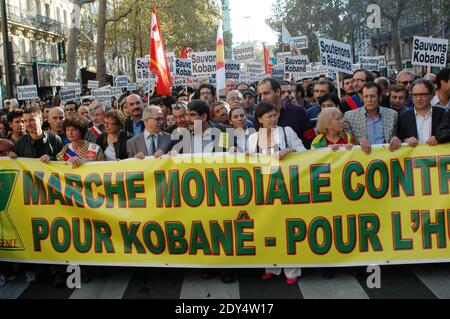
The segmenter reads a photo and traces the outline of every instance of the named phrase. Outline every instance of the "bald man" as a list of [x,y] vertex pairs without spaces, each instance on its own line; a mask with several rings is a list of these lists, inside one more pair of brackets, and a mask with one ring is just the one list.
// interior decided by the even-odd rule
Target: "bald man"
[[64,129],[65,112],[64,111],[61,107],[55,107],[51,108],[48,114],[48,118],[47,120],[50,126],[50,132],[60,137],[63,142],[64,146],[65,145],[69,143],[69,141],[65,134]]
[[140,96],[136,94],[130,94],[126,99],[126,108],[130,115],[127,119],[125,123],[125,130],[129,132],[134,135],[137,135],[143,132],[145,128],[144,125],[143,118],[142,114],[143,114],[144,105],[142,104],[142,100]]
[[142,116],[145,129],[144,132],[137,135],[127,141],[127,151],[129,157],[134,157],[139,159],[143,159],[147,156],[153,156],[156,158],[168,153],[172,149],[173,143],[171,139],[171,135],[162,131],[165,124],[165,120],[161,108],[155,105],[151,105],[143,110]]

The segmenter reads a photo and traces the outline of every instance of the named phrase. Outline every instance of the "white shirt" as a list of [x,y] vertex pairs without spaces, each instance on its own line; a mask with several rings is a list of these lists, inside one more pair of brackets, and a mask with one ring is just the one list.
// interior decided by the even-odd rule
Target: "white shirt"
[[433,98],[430,103],[432,107],[433,106],[437,106],[445,108],[450,108],[450,98],[447,104],[445,105],[441,104],[438,94],[436,94]]
[[[297,152],[305,152],[306,150],[301,140],[293,130],[291,127],[284,127],[286,134],[286,139],[284,138],[283,127],[277,127],[273,133],[272,133],[275,139],[276,144],[280,150],[288,148],[293,148]],[[250,135],[248,142],[248,150],[250,154],[256,153],[258,148],[257,145],[258,141],[258,137],[261,131]],[[270,152],[272,155],[275,151],[271,148]]]
[[150,144],[152,140],[150,137],[152,135],[156,136],[154,137],[155,153],[157,149],[158,151],[158,137],[159,133],[157,134],[152,134],[145,130],[144,133],[144,138],[146,145],[148,151],[150,148]]
[[115,150],[113,145],[109,144],[108,145],[104,152],[105,157],[107,161],[113,161],[117,160]]
[[416,121],[418,136],[419,143],[423,143],[422,144],[426,143],[431,136],[432,128],[432,107],[424,118],[422,115],[421,115],[415,110]]

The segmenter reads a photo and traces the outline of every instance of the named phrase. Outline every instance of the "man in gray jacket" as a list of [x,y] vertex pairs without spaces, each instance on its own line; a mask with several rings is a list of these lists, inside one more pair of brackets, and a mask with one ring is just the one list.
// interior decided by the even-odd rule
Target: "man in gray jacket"
[[354,134],[362,150],[368,155],[371,151],[371,145],[378,144],[389,144],[389,149],[393,151],[397,150],[401,145],[400,139],[396,136],[397,128],[397,122],[398,114],[396,111],[386,108],[380,106],[379,103],[382,91],[380,86],[374,82],[368,82],[364,87],[362,91],[362,95],[364,106],[355,110],[349,111],[344,114],[345,127]]
[[165,123],[163,114],[161,108],[155,105],[151,105],[143,110],[143,119],[145,128],[143,133],[139,134],[127,141],[127,148],[128,156],[143,159],[147,156],[153,156],[156,158],[168,153],[172,149],[173,143],[171,139],[171,135],[162,131]]

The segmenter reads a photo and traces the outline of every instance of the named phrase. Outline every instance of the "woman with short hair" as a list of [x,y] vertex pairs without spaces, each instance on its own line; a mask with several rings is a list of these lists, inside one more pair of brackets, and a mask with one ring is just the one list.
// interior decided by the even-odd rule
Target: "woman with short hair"
[[[279,113],[277,109],[273,104],[262,102],[257,105],[255,109],[255,127],[259,131],[251,135],[248,142],[248,154],[261,154],[272,155],[281,161],[287,154],[298,152],[298,153],[307,151],[301,140],[291,127],[278,127],[278,121]],[[283,269],[286,276],[286,283],[289,285],[296,284],[301,274],[301,268],[266,268],[265,272],[261,279],[267,280],[273,277],[273,275],[280,275]]]
[[345,130],[345,124],[343,118],[342,112],[338,109],[334,107],[329,107],[322,110],[318,118],[317,127],[318,134],[312,143],[311,148],[315,149],[320,148],[329,147],[333,150],[337,150],[341,145],[345,145],[346,149],[351,149],[356,142],[354,136],[349,132]]
[[100,135],[97,139],[96,142],[101,148],[105,155],[107,161],[123,160],[128,158],[127,147],[127,141],[134,135],[124,130],[125,117],[120,110],[113,109],[107,112],[106,111],[104,118],[105,132]]
[[86,162],[93,161],[103,161],[105,157],[103,152],[97,144],[91,143],[83,139],[83,136],[87,133],[89,123],[78,115],[68,118],[64,122],[64,131],[70,143],[64,146],[62,150],[56,155],[57,161],[67,161],[71,163],[74,169]]

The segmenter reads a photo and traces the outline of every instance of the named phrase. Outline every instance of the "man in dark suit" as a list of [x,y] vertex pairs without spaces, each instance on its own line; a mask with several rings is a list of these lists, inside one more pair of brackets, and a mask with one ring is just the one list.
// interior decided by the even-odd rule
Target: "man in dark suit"
[[434,86],[432,82],[420,79],[414,82],[412,86],[412,93],[414,104],[414,108],[406,111],[399,115],[397,136],[404,142],[413,147],[417,146],[419,144],[437,145],[438,141],[436,137],[436,132],[437,128],[440,123],[445,110],[440,107],[431,107],[431,101],[434,95]]
[[152,105],[144,109],[143,114],[143,120],[145,127],[145,131],[132,138],[127,141],[127,148],[128,156],[143,159],[147,156],[153,156],[156,158],[168,153],[172,149],[173,143],[171,139],[171,135],[162,131],[164,127],[164,117],[161,108],[155,105]]
[[130,117],[126,119],[125,126],[125,130],[129,132],[134,135],[137,135],[144,132],[143,113],[144,106],[140,96],[136,94],[130,94],[126,99],[127,109],[130,114]]

